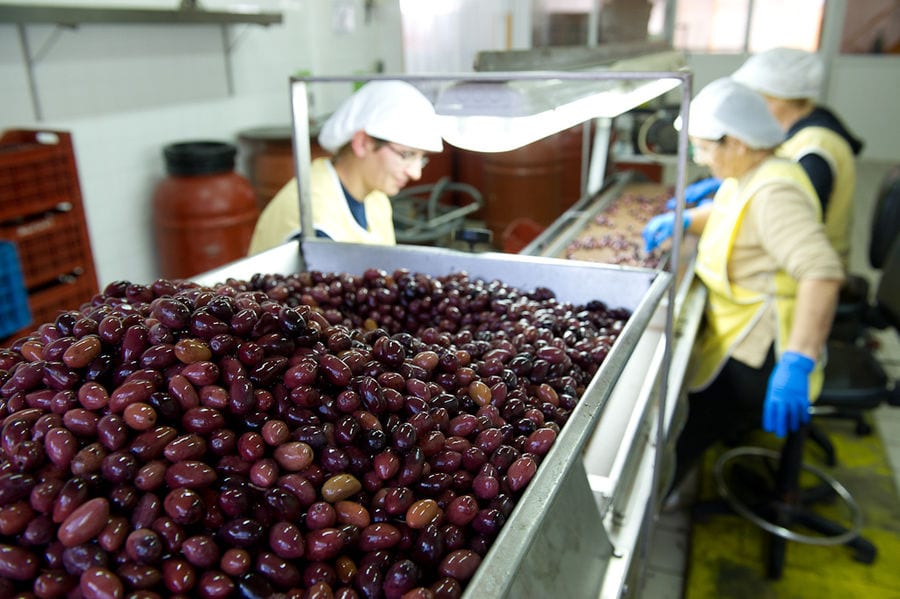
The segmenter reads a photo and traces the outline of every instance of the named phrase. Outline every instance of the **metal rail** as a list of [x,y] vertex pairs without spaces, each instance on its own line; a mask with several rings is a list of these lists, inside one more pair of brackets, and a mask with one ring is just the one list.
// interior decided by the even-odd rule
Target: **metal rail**
[[195,24],[236,24],[243,23],[265,25],[282,23],[282,15],[278,13],[212,11],[197,9],[165,9],[80,7],[68,6],[0,4],[0,23],[42,24],[55,24],[63,26],[75,26],[79,24],[165,24],[172,25]]
[[[597,596],[612,549],[587,482],[581,453],[633,348],[646,329],[660,299],[668,293],[665,305],[664,347],[659,382],[653,480],[659,477],[665,443],[669,368],[673,342],[673,324],[676,295],[675,274],[680,263],[688,143],[687,127],[693,75],[688,71],[538,71],[459,73],[443,75],[377,75],[362,77],[297,77],[290,79],[294,152],[300,202],[301,237],[296,246],[290,245],[301,268],[314,268],[323,259],[340,260],[333,247],[353,245],[316,241],[311,216],[309,119],[307,83],[353,83],[362,80],[402,80],[413,83],[544,81],[595,82],[606,81],[621,82],[624,87],[639,81],[673,80],[682,90],[680,114],[683,127],[679,132],[675,230],[669,264],[670,272],[607,266],[608,271],[629,275],[639,271],[652,275],[655,281],[616,343],[626,349],[608,357],[559,436],[467,588],[465,597],[540,597],[554,589],[568,596]],[[496,255],[432,254],[420,247],[402,260],[402,267],[427,272],[435,267],[435,256],[449,257],[455,269],[490,269]],[[601,290],[583,279],[568,280],[573,269],[587,264],[549,258],[552,269],[550,289],[565,283],[595,290],[600,300]],[[365,264],[372,265],[399,248],[363,247]],[[516,256],[507,257],[496,278],[513,285],[522,284],[508,279],[515,274]],[[658,510],[658,485],[652,484],[644,519],[652,522]],[[535,262],[522,274],[523,280],[535,285]],[[648,539],[643,538],[639,553],[644,551]],[[602,287],[603,291],[611,288],[607,280]],[[551,520],[546,517],[551,510],[556,515]]]

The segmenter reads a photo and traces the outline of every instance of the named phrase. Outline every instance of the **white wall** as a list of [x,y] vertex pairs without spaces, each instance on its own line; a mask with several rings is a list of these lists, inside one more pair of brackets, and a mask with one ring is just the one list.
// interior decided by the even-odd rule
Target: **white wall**
[[877,161],[900,162],[900,85],[900,56],[852,55],[838,55],[833,62],[828,89],[824,102],[828,105],[834,107],[841,116],[865,142],[862,158]]
[[[20,128],[64,130],[72,133],[94,256],[101,287],[117,278],[148,283],[159,276],[153,238],[151,199],[156,183],[166,176],[161,148],[176,141],[215,139],[236,143],[238,133],[248,128],[290,124],[288,80],[296,71],[307,70],[316,75],[370,74],[380,61],[387,72],[402,72],[399,6],[396,0],[380,0],[367,22],[363,0],[256,0],[261,11],[283,13],[283,23],[271,26],[235,25],[228,27],[231,69],[223,49],[222,28],[217,25],[82,25],[73,30],[47,25],[26,25],[25,32],[32,56],[40,55],[33,70],[38,97],[32,98],[18,27],[0,23],[0,95],[3,99],[0,130]],[[90,5],[174,9],[179,0],[93,0]],[[349,6],[354,17],[350,32],[336,32],[332,26],[332,6]],[[322,112],[332,109],[340,91],[331,86],[317,92],[315,110]],[[211,10],[246,7],[246,0],[202,0],[202,7]],[[61,0],[52,4],[87,5],[85,0]]]
[[[897,98],[900,91],[900,56],[884,55],[838,55],[831,59],[829,78],[820,102],[833,109],[856,135],[866,142],[861,156],[864,160],[900,162],[900,103]],[[716,78],[728,75],[744,61],[744,55],[690,55],[687,62],[694,73],[694,93]]]

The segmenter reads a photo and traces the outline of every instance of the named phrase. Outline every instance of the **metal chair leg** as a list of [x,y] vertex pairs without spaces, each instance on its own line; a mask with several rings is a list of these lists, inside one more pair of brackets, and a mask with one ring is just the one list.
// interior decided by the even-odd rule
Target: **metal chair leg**
[[[774,580],[780,578],[783,573],[788,541],[822,545],[844,545],[853,550],[853,559],[863,563],[873,563],[878,551],[870,541],[861,536],[862,519],[861,510],[847,490],[836,480],[823,471],[803,462],[804,443],[808,432],[805,426],[788,436],[780,452],[757,447],[739,447],[725,452],[716,463],[713,472],[719,494],[732,510],[766,531],[767,555],[767,575]],[[821,499],[839,498],[849,510],[851,524],[845,526],[814,513],[807,506]],[[811,488],[799,486],[800,474],[805,471],[819,478],[820,484]],[[762,468],[751,469],[744,461],[749,458],[760,460]],[[803,534],[793,530],[799,526],[818,534]],[[762,472],[774,478],[761,483]],[[707,507],[707,515],[718,512],[711,507]],[[747,479],[754,483],[748,492]],[[746,472],[753,472],[752,477],[746,477]],[[717,502],[709,502],[709,506],[714,506]],[[738,485],[733,478],[741,479]]]
[[824,453],[824,463],[832,467],[836,465],[836,451],[833,444],[825,433],[817,426],[814,423],[809,426],[809,439],[821,448]]

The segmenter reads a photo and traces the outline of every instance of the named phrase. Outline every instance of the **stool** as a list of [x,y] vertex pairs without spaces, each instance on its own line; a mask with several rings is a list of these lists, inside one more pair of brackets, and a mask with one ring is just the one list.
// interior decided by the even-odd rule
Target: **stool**
[[828,359],[825,368],[823,389],[810,410],[812,417],[809,436],[823,451],[826,464],[833,467],[837,460],[834,446],[821,428],[816,425],[816,420],[824,418],[850,420],[855,426],[856,435],[869,435],[873,430],[867,420],[869,412],[885,403],[893,405],[900,405],[900,387],[893,382],[871,348],[865,345],[829,339],[827,346]]
[[[713,472],[717,490],[722,500],[700,503],[693,508],[695,517],[703,518],[712,514],[731,511],[747,519],[768,533],[767,575],[772,579],[782,578],[787,541],[821,545],[844,545],[853,550],[853,559],[866,564],[874,563],[877,552],[876,547],[861,535],[862,521],[861,510],[845,487],[827,473],[803,462],[803,448],[809,427],[804,426],[788,435],[780,453],[760,447],[737,447],[722,454],[716,462]],[[823,517],[811,510],[812,504],[838,497],[849,511],[849,524],[845,525]],[[800,476],[803,471],[813,474],[820,481],[814,487],[800,488]],[[817,534],[804,534],[795,530],[795,525],[804,527]],[[755,462],[762,466],[755,469],[751,465]]]

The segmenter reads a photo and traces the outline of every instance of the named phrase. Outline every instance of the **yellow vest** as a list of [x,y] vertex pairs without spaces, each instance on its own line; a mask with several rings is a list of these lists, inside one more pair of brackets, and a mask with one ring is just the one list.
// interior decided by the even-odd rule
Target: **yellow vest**
[[[742,188],[736,179],[726,179],[715,196],[711,213],[698,243],[695,271],[709,291],[705,312],[705,327],[693,349],[688,387],[692,391],[703,390],[716,378],[735,347],[753,328],[770,305],[774,305],[777,322],[777,334],[775,342],[776,360],[780,355],[789,338],[796,299],[797,281],[781,269],[773,273],[771,291],[767,293],[749,290],[730,281],[728,275],[728,265],[733,245],[749,204],[761,187],[774,182],[788,183],[796,187],[820,213],[821,209],[814,190],[805,173],[798,164],[780,158],[771,158],[762,164]],[[810,376],[810,399],[817,397],[822,385],[822,366],[820,362]]]
[[824,222],[827,238],[839,256],[846,269],[850,246],[850,233],[852,221],[852,203],[855,185],[855,160],[852,149],[844,138],[832,130],[824,127],[813,126],[801,129],[779,147],[777,154],[796,161],[808,154],[813,153],[822,157],[830,166],[833,176],[832,193],[828,199]]
[[[363,229],[355,220],[349,208],[336,172],[327,157],[321,157],[311,163],[310,177],[311,187],[311,208],[314,228],[323,231],[334,241],[386,245],[396,245],[390,199],[382,191],[372,191],[363,201],[369,230]],[[284,243],[300,232],[298,187],[296,177],[286,184],[266,206],[258,220],[251,239],[249,251],[251,255]]]

